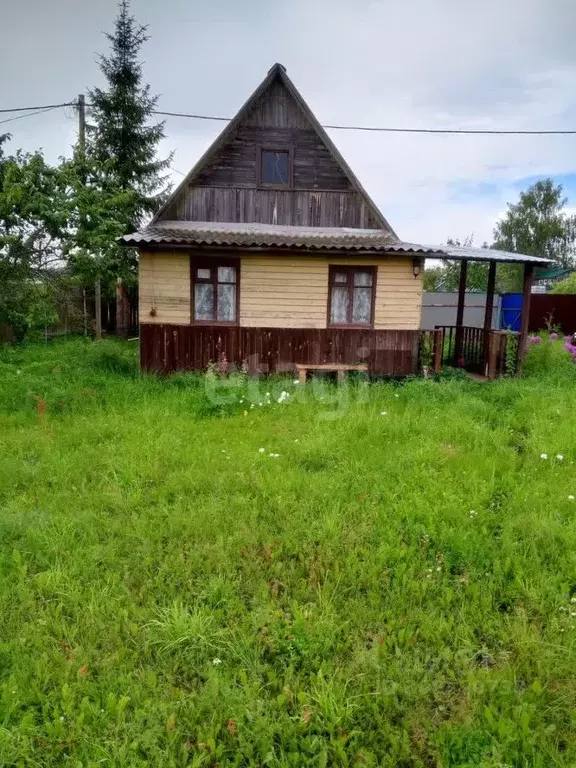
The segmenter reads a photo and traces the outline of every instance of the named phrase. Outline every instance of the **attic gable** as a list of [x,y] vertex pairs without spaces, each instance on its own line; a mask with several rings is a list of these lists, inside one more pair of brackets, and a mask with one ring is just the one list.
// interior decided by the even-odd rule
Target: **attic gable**
[[[152,222],[173,220],[253,222],[313,226],[345,226],[383,229],[395,236],[391,228],[359,182],[286,74],[284,67],[276,63],[264,80],[180,185]],[[284,156],[283,162],[290,163],[290,182],[285,189],[263,189],[260,165],[265,152],[272,148]]]

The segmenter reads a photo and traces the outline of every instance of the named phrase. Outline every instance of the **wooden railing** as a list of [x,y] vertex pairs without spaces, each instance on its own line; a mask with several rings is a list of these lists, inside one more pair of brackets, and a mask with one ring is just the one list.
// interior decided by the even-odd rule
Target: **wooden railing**
[[[441,355],[433,352],[441,349],[441,332],[432,331],[383,329],[304,329],[251,327],[175,325],[141,323],[140,328],[140,359],[142,369],[168,373],[178,370],[205,370],[210,363],[238,367],[247,366],[250,372],[271,373],[294,370],[295,364],[354,364],[367,363],[370,374],[378,376],[405,376],[417,374],[423,367],[436,371],[441,363]],[[428,342],[424,350],[424,338]]]
[[478,374],[492,378],[516,372],[518,351],[519,334],[513,332],[490,329],[487,333],[483,328],[464,326],[437,326],[436,330],[442,332],[442,364],[463,369],[468,372]]

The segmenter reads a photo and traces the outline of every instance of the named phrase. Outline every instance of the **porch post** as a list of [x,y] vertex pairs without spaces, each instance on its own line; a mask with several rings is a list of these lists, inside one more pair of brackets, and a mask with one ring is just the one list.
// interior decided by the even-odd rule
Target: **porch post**
[[526,263],[524,269],[524,274],[523,297],[521,327],[518,349],[517,368],[517,373],[521,373],[523,363],[525,355],[528,329],[531,295],[531,291],[533,279],[533,264]]
[[484,374],[489,375],[490,345],[490,335],[492,327],[493,308],[496,271],[497,262],[490,260],[489,267],[486,300],[484,322],[484,358],[486,369]]
[[458,367],[458,361],[462,355],[463,327],[467,273],[467,269],[468,261],[464,258],[461,262],[461,266],[459,284],[458,300],[455,337],[454,356],[454,364]]

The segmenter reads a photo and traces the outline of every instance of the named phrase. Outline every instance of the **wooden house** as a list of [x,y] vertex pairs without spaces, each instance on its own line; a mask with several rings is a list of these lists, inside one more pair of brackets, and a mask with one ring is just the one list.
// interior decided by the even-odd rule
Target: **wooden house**
[[443,256],[438,249],[402,242],[359,182],[279,63],[275,66],[145,229],[122,238],[124,246],[139,247],[139,307],[141,367],[150,370],[200,369],[225,357],[229,364],[247,363],[251,370],[266,372],[294,369],[296,364],[364,364],[375,374],[407,375],[418,370],[422,345],[420,325],[424,255]]

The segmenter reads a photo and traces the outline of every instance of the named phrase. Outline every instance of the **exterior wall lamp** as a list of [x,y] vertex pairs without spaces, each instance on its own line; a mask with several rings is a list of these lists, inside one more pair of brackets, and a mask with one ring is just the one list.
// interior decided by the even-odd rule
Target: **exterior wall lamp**
[[422,259],[418,258],[414,258],[412,261],[413,267],[413,272],[414,278],[418,278],[422,269]]

